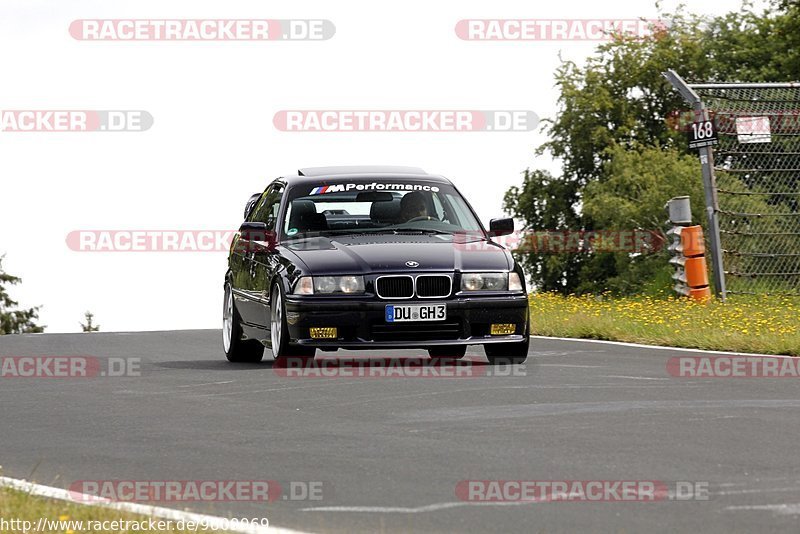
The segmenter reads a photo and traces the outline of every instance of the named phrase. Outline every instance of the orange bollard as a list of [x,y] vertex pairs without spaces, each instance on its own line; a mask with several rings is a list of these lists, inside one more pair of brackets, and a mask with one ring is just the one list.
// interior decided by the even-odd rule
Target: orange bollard
[[707,287],[699,289],[690,289],[689,296],[691,298],[694,300],[703,301],[709,300],[711,297],[711,292],[710,287]]
[[687,258],[684,265],[686,284],[691,288],[708,287],[708,281],[706,260],[703,255],[699,257]]
[[689,258],[699,256],[703,256],[705,253],[704,239],[702,227],[703,226],[697,225],[683,228],[680,234],[683,251],[683,255]]
[[684,265],[686,283],[689,288],[689,297],[695,300],[705,300],[710,298],[710,292],[707,267],[705,256],[705,251],[703,231],[702,226],[696,225],[683,228],[680,234],[684,257],[686,258]]

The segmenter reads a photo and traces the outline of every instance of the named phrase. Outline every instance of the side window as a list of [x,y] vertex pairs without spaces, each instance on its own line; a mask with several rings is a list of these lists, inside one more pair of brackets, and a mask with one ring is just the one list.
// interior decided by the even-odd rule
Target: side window
[[274,230],[276,225],[276,221],[284,189],[284,185],[278,184],[266,190],[255,209],[251,218],[251,222],[262,222],[266,223],[268,229]]
[[257,201],[255,206],[251,210],[249,215],[246,222],[254,222],[258,221],[257,216],[262,207],[269,192],[269,190],[263,192]]

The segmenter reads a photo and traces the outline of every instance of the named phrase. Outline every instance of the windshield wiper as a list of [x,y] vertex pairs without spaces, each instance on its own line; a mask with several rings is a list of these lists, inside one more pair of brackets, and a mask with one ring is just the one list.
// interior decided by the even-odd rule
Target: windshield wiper
[[400,234],[401,233],[413,233],[426,234],[449,235],[454,235],[454,233],[446,231],[434,229],[426,229],[412,228],[404,229],[396,229],[396,233]]
[[454,233],[446,231],[434,229],[406,228],[388,228],[360,229],[349,228],[345,229],[337,229],[314,232],[303,233],[290,237],[290,239],[300,239],[319,236],[322,237],[337,235],[359,236],[362,235],[382,235],[380,234],[395,235],[409,234],[416,235],[430,234],[433,235],[454,235]]
[[386,229],[382,228],[372,229],[360,229],[348,228],[350,229],[345,229],[325,230],[319,233],[322,235],[343,235],[341,234],[350,235],[366,235],[386,233],[390,233],[394,234],[397,233],[395,229]]

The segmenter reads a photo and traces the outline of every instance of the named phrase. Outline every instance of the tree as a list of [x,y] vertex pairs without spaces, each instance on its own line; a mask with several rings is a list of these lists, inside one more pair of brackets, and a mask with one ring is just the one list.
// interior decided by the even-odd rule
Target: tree
[[[585,189],[583,214],[601,228],[611,230],[660,230],[666,221],[665,200],[687,194],[692,203],[694,221],[704,221],[704,194],[700,177],[701,169],[696,157],[684,154],[674,148],[664,149],[659,146],[634,146],[628,149],[614,145],[607,150],[608,159],[603,168],[604,180],[590,182]],[[593,262],[588,262],[592,267],[597,262],[608,266],[603,289],[622,294],[638,292],[658,293],[672,285],[671,276],[675,269],[668,264],[668,254],[664,246],[652,252],[640,254],[606,253]],[[583,273],[576,292],[596,291],[595,281],[598,274],[596,270]],[[662,232],[660,244],[668,243],[667,236]]]
[[13,309],[18,306],[18,302],[11,299],[6,290],[6,285],[15,285],[21,282],[21,279],[12,275],[5,273],[2,268],[2,261],[5,257],[0,255],[0,334],[40,333],[43,332],[45,327],[36,325],[35,322],[38,318],[38,313],[39,307],[20,310]]
[[83,332],[98,332],[100,328],[99,324],[94,326],[93,321],[94,316],[91,312],[87,311],[85,313],[85,319],[86,323],[80,323]]
[[[696,160],[696,154],[689,154],[684,135],[670,118],[690,108],[682,98],[663,78],[662,72],[675,68],[686,80],[731,81],[783,81],[800,79],[800,9],[795,2],[775,2],[758,14],[746,3],[741,11],[715,17],[701,17],[677,12],[659,17],[668,22],[666,31],[654,27],[651,36],[639,37],[616,35],[581,66],[565,60],[555,74],[560,93],[558,117],[543,124],[551,139],[536,150],[537,155],[548,153],[561,162],[560,175],[529,169],[524,172],[522,185],[510,188],[503,199],[506,211],[524,222],[525,230],[589,230],[633,228],[632,215],[642,224],[661,226],[657,218],[669,196],[690,194],[696,211],[703,206],[699,167],[685,158]],[[655,272],[646,276],[637,270],[640,265],[626,254],[585,252],[555,256],[533,252],[521,254],[531,282],[540,289],[566,293],[610,290],[634,293],[661,276]],[[661,170],[646,161],[650,159],[666,166]],[[672,187],[662,181],[677,180]]]

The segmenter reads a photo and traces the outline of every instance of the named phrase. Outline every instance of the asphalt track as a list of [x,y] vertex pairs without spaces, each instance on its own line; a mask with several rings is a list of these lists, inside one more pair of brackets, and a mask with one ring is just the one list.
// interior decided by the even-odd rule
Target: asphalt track
[[[800,520],[800,399],[795,378],[674,378],[666,370],[669,357],[698,353],[574,341],[533,339],[528,363],[493,377],[490,367],[477,363],[461,377],[297,377],[274,368],[268,354],[260,365],[230,365],[221,354],[219,330],[161,332],[0,336],[0,356],[81,355],[142,360],[139,376],[80,378],[0,378],[0,463],[3,475],[65,488],[76,480],[267,480],[324,483],[321,501],[279,499],[271,503],[243,502],[157,503],[164,506],[232,517],[268,517],[273,525],[311,532],[510,532],[742,532],[797,531]],[[680,481],[709,486],[706,500],[679,501],[674,496],[657,502],[470,503],[455,494],[458,482],[465,480],[658,480],[672,488]],[[339,352],[340,357],[421,356],[417,351],[385,353]],[[471,348],[467,357],[484,362],[481,348]]]

